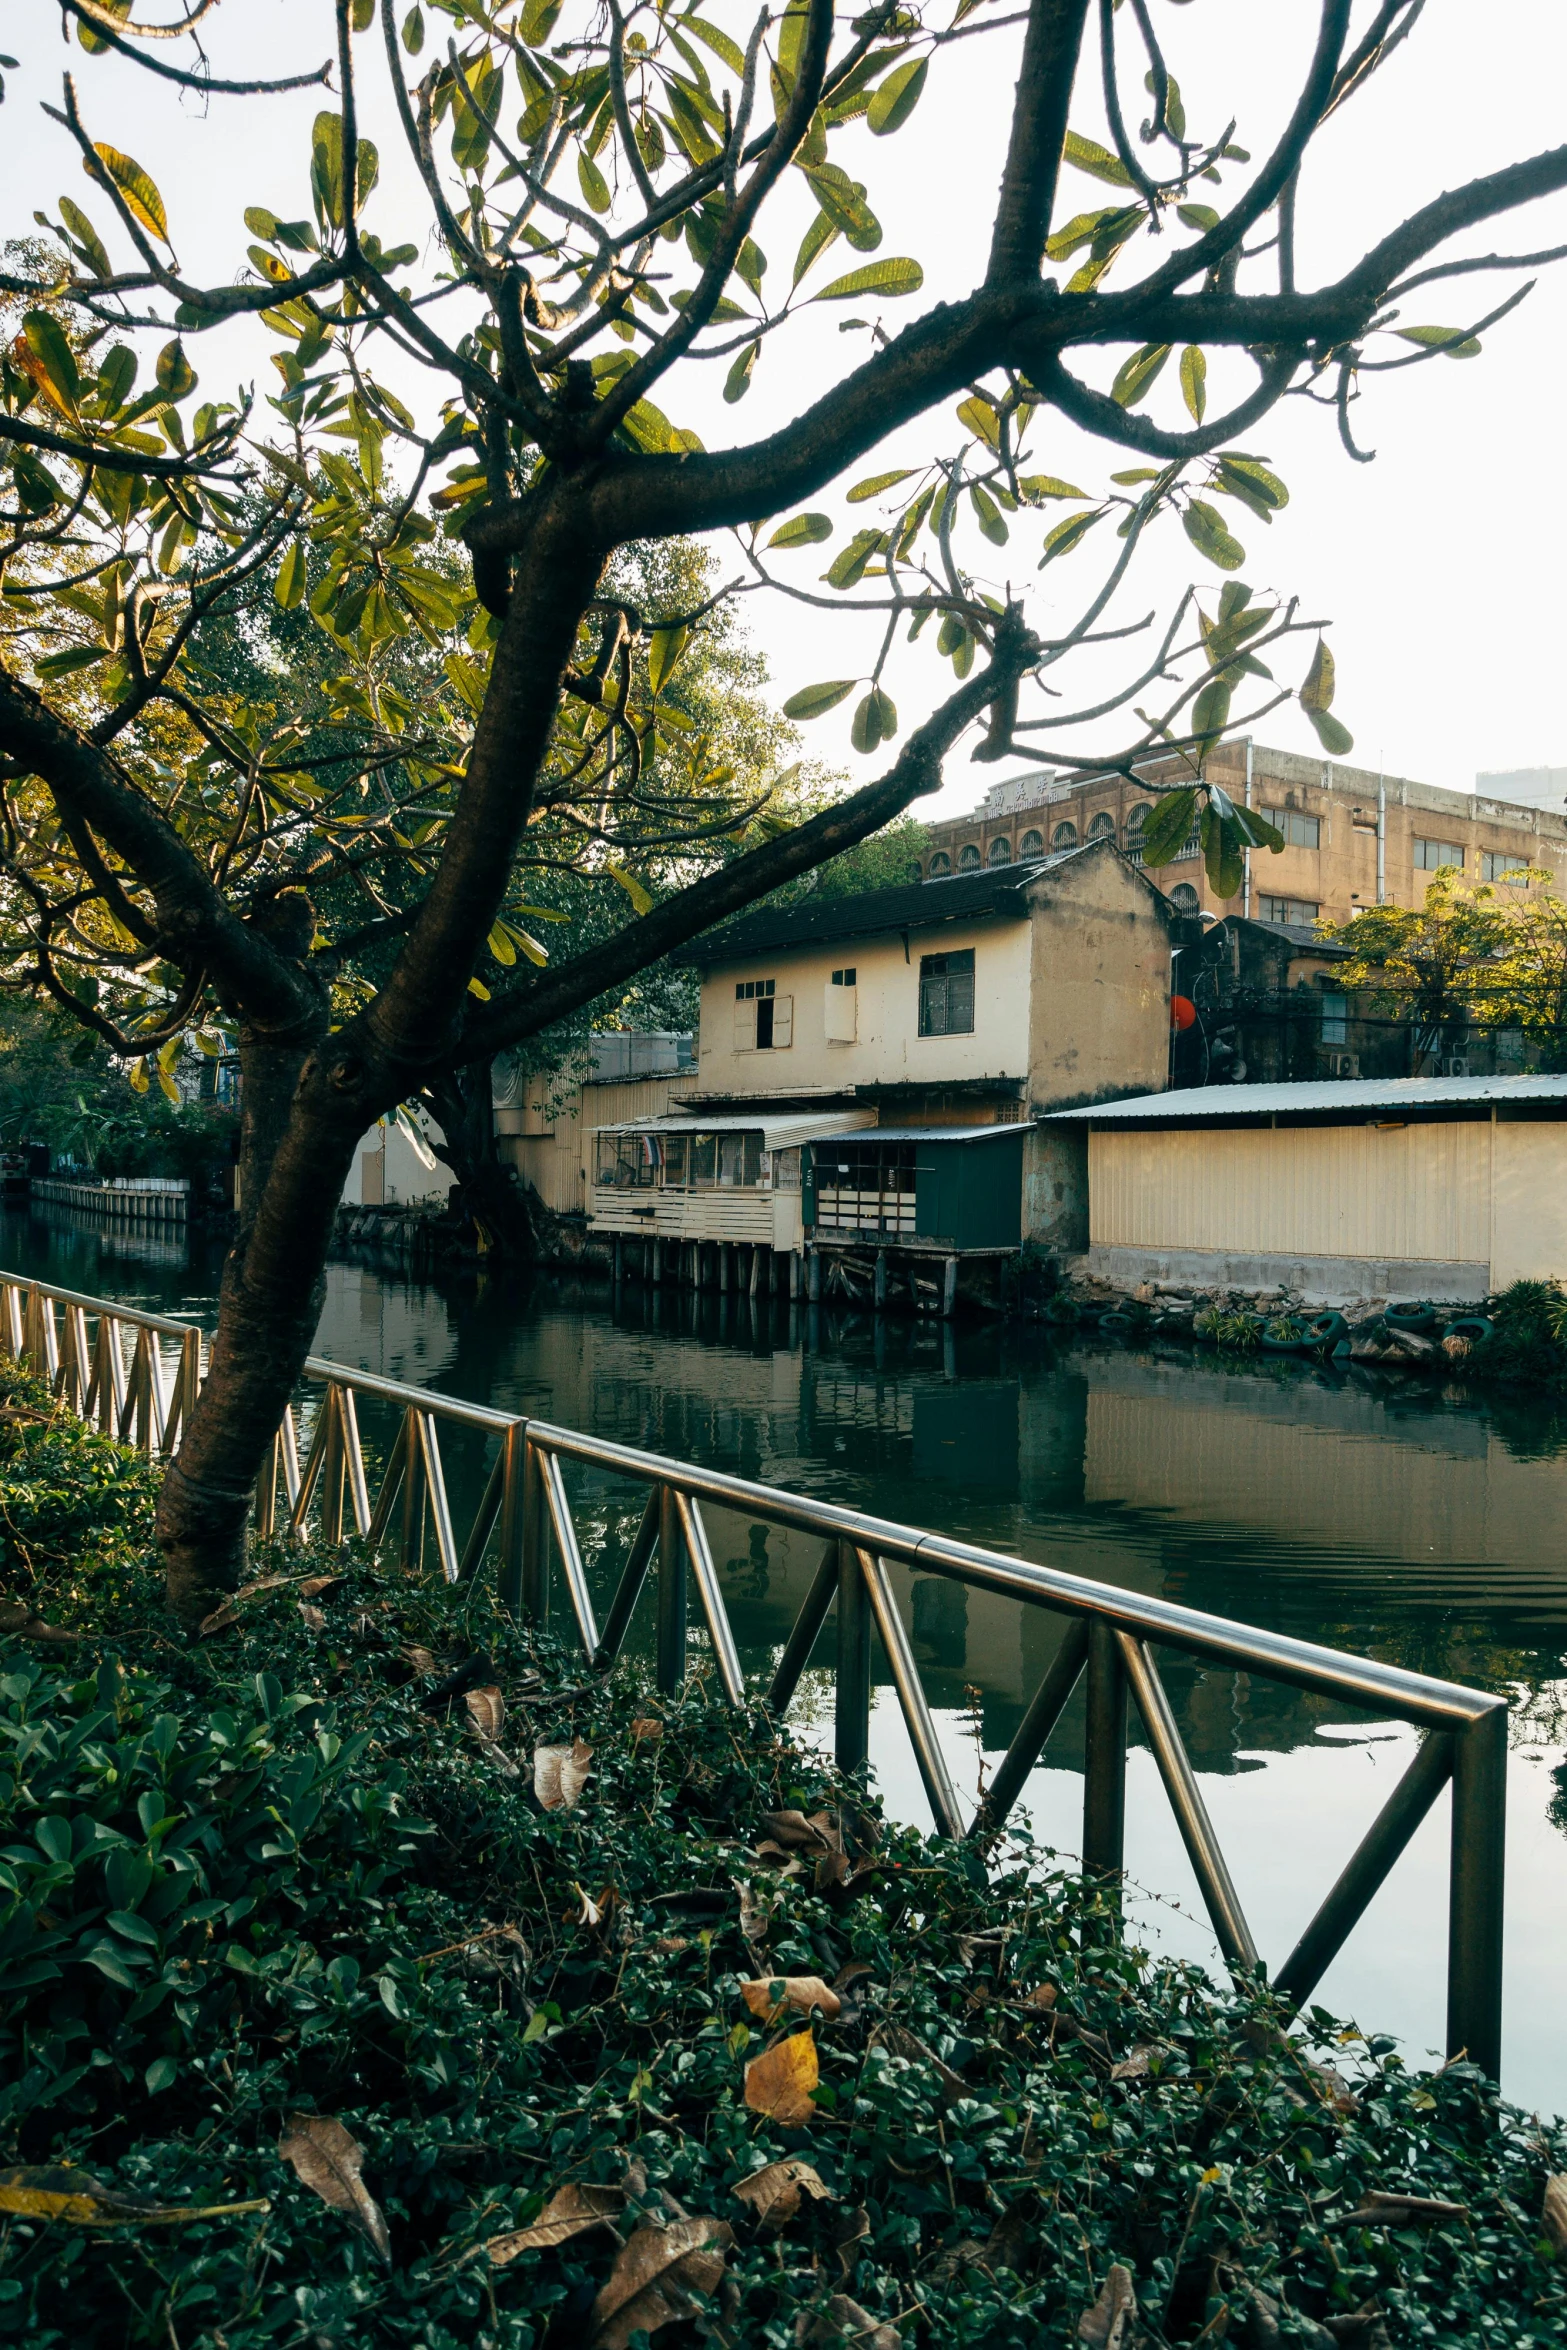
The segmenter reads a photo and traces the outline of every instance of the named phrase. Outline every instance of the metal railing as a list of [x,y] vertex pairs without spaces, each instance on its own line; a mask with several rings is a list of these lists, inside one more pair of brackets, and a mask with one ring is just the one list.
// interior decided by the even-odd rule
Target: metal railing
[[[415,1572],[430,1558],[452,1583],[474,1576],[493,1550],[499,1601],[527,1624],[547,1624],[556,1562],[578,1642],[590,1664],[604,1668],[621,1650],[650,1575],[655,1582],[657,1680],[667,1694],[681,1689],[689,1666],[689,1592],[694,1584],[718,1682],[731,1707],[746,1703],[746,1684],[703,1514],[704,1505],[822,1539],[823,1553],[765,1693],[774,1714],[785,1712],[831,1615],[835,1617],[835,1761],[850,1775],[869,1759],[873,1637],[879,1637],[934,1820],[943,1836],[985,1838],[1005,1821],[1081,1680],[1086,1687],[1082,1864],[1114,1889],[1123,1871],[1129,1708],[1136,1707],[1226,1963],[1240,1976],[1255,1976],[1262,1963],[1154,1658],[1155,1647],[1259,1675],[1425,1730],[1426,1738],[1272,1983],[1296,2009],[1311,1996],[1448,1782],[1452,1784],[1446,2043],[1496,2077],[1500,2056],[1507,1704],[1494,1695],[1275,1633],[749,1480],[310,1357],[305,1378],[321,1389],[303,1458],[295,1409],[286,1411],[258,1486],[255,1520],[259,1534],[302,1536],[313,1514],[318,1539],[336,1544],[350,1532]],[[965,1823],[893,1587],[892,1568],[914,1568],[1065,1618],[1065,1636],[974,1816]],[[0,1344],[48,1376],[73,1410],[152,1452],[168,1449],[194,1402],[201,1373],[201,1335],[186,1324],[0,1273]],[[599,1626],[564,1473],[579,1463],[647,1490],[603,1626]],[[496,1442],[494,1456],[464,1539],[454,1527],[441,1451],[442,1429],[466,1428]],[[402,1416],[373,1503],[359,1431],[356,1397],[394,1406]],[[158,1339],[169,1343],[168,1387]]]

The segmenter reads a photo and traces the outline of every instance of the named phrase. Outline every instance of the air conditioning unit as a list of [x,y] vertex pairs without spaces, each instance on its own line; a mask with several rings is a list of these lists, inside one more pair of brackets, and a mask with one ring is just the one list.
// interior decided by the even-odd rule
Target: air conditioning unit
[[1354,1052],[1333,1052],[1327,1056],[1329,1076],[1335,1079],[1348,1080],[1358,1079],[1360,1075],[1359,1055]]
[[1447,1056],[1440,1060],[1438,1074],[1450,1077],[1467,1077],[1470,1073],[1469,1059],[1464,1056]]

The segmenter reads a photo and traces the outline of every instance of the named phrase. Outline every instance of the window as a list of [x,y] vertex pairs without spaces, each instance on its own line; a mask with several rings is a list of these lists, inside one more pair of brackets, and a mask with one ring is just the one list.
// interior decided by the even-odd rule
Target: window
[[1462,845],[1439,840],[1416,838],[1413,844],[1413,863],[1416,870],[1436,871],[1444,867],[1464,868],[1465,854]]
[[939,955],[923,956],[920,961],[919,1032],[924,1037],[974,1032],[974,951],[963,950]]
[[963,845],[958,854],[958,870],[962,872],[980,870],[981,858],[978,846],[972,843]]
[[768,979],[742,982],[736,985],[735,1050],[781,1049],[792,1043],[792,998],[776,995],[776,980]]
[[831,975],[831,982],[833,986],[853,988],[857,985],[857,969],[851,966],[836,970]]
[[1276,828],[1282,835],[1286,844],[1315,850],[1320,847],[1321,820],[1292,809],[1263,807],[1260,812],[1264,820]]
[[989,865],[994,868],[1008,865],[1012,860],[1011,843],[1004,837],[997,837],[991,841],[988,857]]
[[853,1043],[857,1036],[857,969],[853,965],[832,971],[825,992],[824,1031],[828,1043]]
[[1140,803],[1130,811],[1127,821],[1127,838],[1129,842],[1140,839],[1148,819],[1152,812],[1152,805],[1148,803]]
[[1041,832],[1031,829],[1023,835],[1019,845],[1019,856],[1024,859],[1041,856],[1044,851],[1044,842]]
[[1093,818],[1088,827],[1087,840],[1094,840],[1108,836],[1113,837],[1115,833],[1115,819],[1111,810],[1100,810]]
[[1077,846],[1078,834],[1076,824],[1067,820],[1056,826],[1052,836],[1052,847],[1057,850],[1064,850]]
[[1169,894],[1172,905],[1184,915],[1194,915],[1200,910],[1200,901],[1198,892],[1194,886],[1188,883],[1176,884]]
[[1259,920],[1282,925],[1310,926],[1318,919],[1320,910],[1319,903],[1263,894],[1260,898]]
[[928,878],[944,877],[950,875],[952,869],[950,857],[944,852],[938,851],[931,857]]
[[1324,991],[1320,998],[1321,1019],[1320,1038],[1323,1045],[1344,1045],[1347,1041],[1348,999],[1344,994]]
[[1480,855],[1482,879],[1487,882],[1504,881],[1515,887],[1527,887],[1524,870],[1531,862],[1526,852],[1520,853],[1492,850],[1481,850]]

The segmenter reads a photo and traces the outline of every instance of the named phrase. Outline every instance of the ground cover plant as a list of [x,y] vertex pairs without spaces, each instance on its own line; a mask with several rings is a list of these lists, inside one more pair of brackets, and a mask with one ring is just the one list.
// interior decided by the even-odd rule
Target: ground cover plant
[[1161,2343],[1549,2344],[1567,2324],[1567,2130],[1513,2112],[1462,2062],[1425,2074],[1316,2010],[1288,2037],[1261,1989],[1241,1995],[1122,1944],[1105,1894],[1084,1888],[1020,1833],[981,1852],[900,1830],[753,1706],[743,1720],[712,1700],[699,1672],[683,1702],[657,1702],[629,1666],[603,1678],[495,1614],[486,1592],[432,1590],[352,1556],[277,1552],[197,1640],[169,1632],[149,1540],[154,1481],[138,1458],[58,1420],[36,1382],[7,1373],[0,1453],[7,1615],[0,1684],[0,2337],[40,2346],[178,2345],[180,2350],[346,2345],[679,2345]]

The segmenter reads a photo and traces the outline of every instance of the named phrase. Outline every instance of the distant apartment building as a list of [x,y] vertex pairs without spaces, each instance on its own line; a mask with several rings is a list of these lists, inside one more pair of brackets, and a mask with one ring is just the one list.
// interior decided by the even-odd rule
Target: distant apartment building
[[[1254,805],[1285,835],[1282,852],[1254,851],[1242,891],[1230,901],[1218,898],[1203,869],[1195,828],[1175,862],[1159,870],[1158,883],[1180,912],[1241,915],[1278,925],[1308,926],[1323,916],[1339,922],[1376,903],[1417,906],[1434,871],[1455,865],[1473,882],[1497,881],[1529,864],[1567,881],[1567,816],[1555,808],[1434,787],[1354,767],[1231,740],[1211,753],[1206,773],[1238,802]],[[926,878],[1023,862],[1104,837],[1141,864],[1141,836],[1156,802],[1149,788],[1186,779],[1185,761],[1163,757],[1139,765],[1136,782],[1112,774],[1082,779],[1044,771],[1000,781],[970,815],[928,825],[929,845],[921,867]]]

